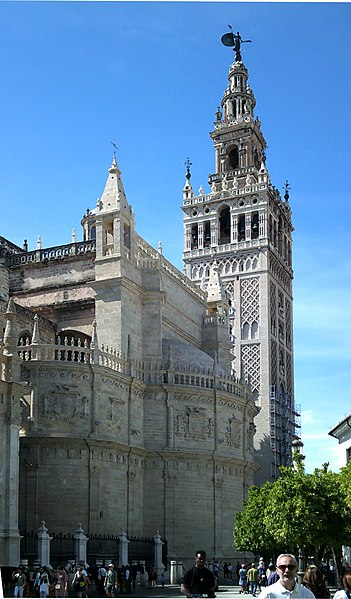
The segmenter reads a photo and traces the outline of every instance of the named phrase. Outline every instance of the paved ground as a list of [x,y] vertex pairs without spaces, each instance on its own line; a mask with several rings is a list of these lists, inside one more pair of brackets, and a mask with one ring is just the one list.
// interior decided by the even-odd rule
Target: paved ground
[[[173,598],[184,599],[185,596],[180,593],[180,585],[165,585],[164,587],[158,586],[152,588],[142,587],[136,589],[135,593],[129,594],[119,593],[115,595],[115,597],[129,599],[169,599]],[[216,591],[216,595],[217,599],[239,599],[239,589],[240,587],[234,584],[228,585],[221,584],[218,591]],[[6,597],[13,597],[13,591],[4,595]],[[99,599],[101,598],[94,593],[90,596]],[[252,599],[252,595],[248,594],[245,599]],[[76,594],[69,593],[69,597],[76,597]],[[332,597],[336,589],[331,589],[331,595]]]
[[[164,587],[158,586],[150,588],[146,587],[140,587],[136,589],[135,593],[130,594],[120,593],[116,594],[115,597],[129,599],[158,599],[185,598],[180,592],[180,585],[165,585]],[[239,599],[239,587],[234,585],[228,586],[220,585],[219,589],[216,593],[217,599],[232,599],[234,598]],[[2,596],[9,597],[13,597],[13,589],[11,589]],[[69,597],[76,597],[76,593],[69,591]],[[100,597],[94,592],[90,597],[99,599]],[[33,597],[35,594],[30,593],[29,597]],[[1,599],[1,592],[0,594],[0,599]]]
[[[136,589],[136,592],[130,595],[122,594],[119,593],[116,597],[124,597],[130,599],[146,599],[144,598],[153,599],[184,598],[185,596],[180,593],[180,585],[165,585],[164,589],[159,586],[151,588],[143,587],[145,588]],[[239,591],[240,587],[234,584],[228,585],[220,584],[219,589],[216,593],[217,599],[240,599]],[[250,594],[245,595],[246,599],[252,599],[252,595]],[[336,589],[330,589],[332,597]],[[257,598],[258,592],[256,596]]]
[[[158,586],[151,588],[147,588],[147,587],[136,589],[135,593],[131,594],[119,594],[115,597],[124,597],[130,599],[146,599],[144,598],[153,599],[184,598],[185,596],[180,593],[180,585],[165,585],[164,587]],[[219,589],[216,593],[217,599],[232,599],[234,598],[239,599],[239,587],[235,585],[228,586],[224,585],[220,585]],[[247,598],[252,597],[249,594]]]

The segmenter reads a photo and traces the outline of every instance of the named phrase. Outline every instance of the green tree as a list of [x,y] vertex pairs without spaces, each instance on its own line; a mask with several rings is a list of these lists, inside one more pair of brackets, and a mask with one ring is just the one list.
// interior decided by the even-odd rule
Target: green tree
[[351,510],[351,461],[350,459],[345,467],[341,468],[340,473],[340,478],[341,482],[342,490],[345,495],[347,508]]
[[[281,467],[282,476],[274,483],[267,483],[259,488],[253,487],[249,490],[248,499],[244,504],[242,513],[236,513],[234,531],[234,545],[237,550],[274,555],[282,551],[296,552],[298,547],[303,548],[305,555],[314,555],[317,561],[321,559],[327,547],[338,548],[351,543],[351,494],[350,490],[351,474],[351,466],[344,475],[330,471],[327,463],[320,469],[316,469],[313,474],[305,474],[302,462],[295,459],[295,467]],[[347,492],[349,493],[349,504],[346,500]]]

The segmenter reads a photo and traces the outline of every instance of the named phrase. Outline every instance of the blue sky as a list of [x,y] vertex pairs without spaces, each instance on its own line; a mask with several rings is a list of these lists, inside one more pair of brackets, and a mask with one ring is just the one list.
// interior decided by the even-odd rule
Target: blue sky
[[350,239],[351,201],[349,188],[351,121],[349,112],[351,104],[350,51],[351,3],[157,2],[0,2],[0,182],[1,234],[21,246],[26,237],[32,250],[40,233],[45,247],[69,243],[73,226],[81,239],[80,220],[87,207],[93,208],[103,190],[113,151],[110,141],[117,139],[117,156],[129,202],[134,206],[138,233],[155,246],[161,239],[165,256],[181,269],[183,242],[181,202],[185,171],[184,162],[190,156],[194,189],[207,185],[207,174],[214,171],[214,151],[208,134],[213,128],[214,114],[222,98],[234,52],[220,43],[221,35],[228,31],[228,24],[254,43],[243,45],[243,56],[257,103],[256,108],[268,146],[267,163],[273,184],[281,189],[286,179],[290,181],[294,226],[294,284],[295,396],[302,409],[302,439],[305,445],[307,471],[328,460],[335,470],[341,463],[337,443],[327,432],[350,411]]

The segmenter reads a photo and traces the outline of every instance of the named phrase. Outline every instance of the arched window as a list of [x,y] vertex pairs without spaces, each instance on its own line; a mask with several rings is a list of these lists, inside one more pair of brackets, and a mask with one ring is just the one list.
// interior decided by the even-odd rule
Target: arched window
[[198,247],[198,224],[193,224],[191,230],[191,249],[197,249]]
[[253,152],[253,163],[255,167],[256,167],[258,171],[260,167],[260,163],[258,153],[256,147]]
[[131,242],[130,241],[130,227],[128,224],[124,224],[124,244],[126,248],[130,249]]
[[238,241],[244,241],[245,239],[245,214],[241,214],[239,215],[238,224]]
[[96,229],[95,225],[91,227],[90,232],[90,239],[92,240],[96,239]]
[[227,156],[228,156],[227,164],[228,168],[232,169],[233,170],[237,169],[239,166],[239,155],[237,146],[233,146],[229,151]]
[[253,212],[251,218],[251,239],[257,239],[259,235],[259,216],[257,211],[255,212]]
[[113,223],[112,221],[105,224],[103,234],[103,255],[112,255],[113,253],[114,234],[113,227]]
[[205,221],[204,226],[204,247],[209,247],[211,244],[211,232],[210,221]]
[[251,339],[257,339],[258,337],[258,325],[257,321],[253,321],[253,322],[251,326]]
[[245,322],[242,329],[242,339],[244,340],[248,340],[249,338],[250,325],[246,322]]
[[220,211],[219,216],[219,244],[224,244],[230,242],[230,210],[228,206],[224,206]]
[[22,346],[30,345],[32,336],[30,332],[26,330],[21,332],[18,339],[17,345]]

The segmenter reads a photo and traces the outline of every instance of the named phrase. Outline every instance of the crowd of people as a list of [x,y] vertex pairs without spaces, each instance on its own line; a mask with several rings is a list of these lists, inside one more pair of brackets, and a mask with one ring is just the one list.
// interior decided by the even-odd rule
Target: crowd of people
[[[137,575],[150,589],[157,583],[157,575],[152,566],[146,569],[140,562],[116,568],[112,562],[105,566],[90,567],[80,561],[72,572],[68,567],[60,566],[55,571],[45,566],[39,567],[29,575],[24,567],[20,566],[12,573],[13,597],[23,597],[28,595],[38,597],[66,597],[74,595],[79,598],[92,596],[103,597],[114,597],[121,594],[130,594],[136,591]],[[288,594],[290,599],[332,599],[325,573],[314,564],[308,565],[305,569],[301,584],[297,582],[298,563],[292,553],[280,554],[274,564],[272,560],[266,568],[263,556],[256,562],[237,564],[235,571],[240,594],[248,594],[259,599],[286,599]],[[230,562],[226,562],[222,565],[214,558],[210,568],[206,567],[206,551],[200,550],[195,553],[195,565],[185,572],[181,584],[180,592],[189,597],[216,597],[221,576],[226,583],[233,581],[233,569]],[[333,599],[351,599],[351,568],[343,571],[341,588],[334,593]],[[164,586],[164,574],[160,576],[159,582]]]
[[[255,597],[258,592],[258,599],[286,599],[287,595],[291,599],[330,599],[331,595],[329,591],[325,574],[314,564],[306,566],[301,585],[297,581],[298,564],[295,557],[291,554],[286,553],[278,556],[276,563],[270,562],[266,568],[263,556],[258,561],[247,564],[238,562],[236,567],[237,583],[239,587],[239,594],[249,594]],[[206,551],[200,550],[195,553],[195,565],[185,573],[181,586],[181,592],[188,597],[216,597],[215,593],[218,589],[220,572],[222,569],[224,581],[228,581],[228,575],[227,562],[221,567],[217,560],[213,560],[211,570],[205,566],[206,558]],[[335,593],[333,599],[351,599],[351,570],[345,570],[342,579],[342,588]]]
[[[22,598],[28,596],[44,598],[49,597],[66,597],[74,595],[79,598],[92,596],[99,597],[114,597],[118,594],[131,594],[135,592],[137,582],[143,586],[153,587],[157,581],[157,574],[152,566],[146,567],[139,561],[131,565],[127,564],[116,568],[112,562],[105,566],[96,566],[92,567],[80,561],[74,569],[68,564],[59,566],[56,571],[46,566],[41,566],[36,569],[29,570],[20,565],[12,574],[12,578],[6,586],[13,589],[13,596]],[[164,575],[161,574],[159,581],[162,587],[164,584]]]

